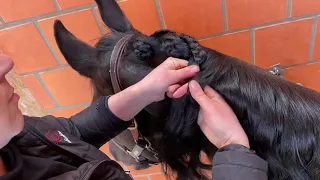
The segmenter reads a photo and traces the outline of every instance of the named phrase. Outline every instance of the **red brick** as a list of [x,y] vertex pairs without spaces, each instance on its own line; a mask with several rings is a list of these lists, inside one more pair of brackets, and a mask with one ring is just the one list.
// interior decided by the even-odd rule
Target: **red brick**
[[187,4],[185,0],[160,0],[160,3],[162,10],[166,26],[169,29],[171,29],[197,37],[200,37],[216,33],[223,31],[222,2],[221,0],[187,0]]
[[312,19],[306,19],[298,21],[291,22],[263,28],[259,29],[255,31],[255,64],[261,67],[266,68],[272,65],[280,63],[283,66],[306,62],[308,59],[310,40],[312,28]]
[[234,33],[211,38],[200,41],[201,44],[207,47],[215,50],[228,55],[231,56],[238,58],[245,61],[250,62],[251,57],[250,50],[250,32],[248,31],[243,31],[245,32]]
[[211,164],[211,161],[213,160],[209,159],[209,157],[203,152],[201,152],[200,155],[200,161],[205,164]]
[[112,157],[110,150],[109,149],[109,143],[105,143],[104,145],[100,147],[100,150],[108,156],[108,157],[113,159],[113,155]]
[[85,5],[87,4],[94,3],[94,0],[57,0],[58,3],[61,9],[65,9],[74,7],[79,6]]
[[47,113],[56,117],[64,117],[68,118],[80,112],[86,108],[85,106],[78,106],[80,107],[70,108],[69,108],[61,110],[53,111]]
[[[161,27],[154,0],[128,0],[126,1],[120,1],[119,4],[120,7],[128,18],[134,27],[136,29],[144,33],[149,35],[158,30],[162,28]],[[104,24],[100,16],[100,12],[96,6],[95,10],[98,14],[99,18],[99,22],[101,23],[104,28],[105,32],[107,33],[111,32],[109,28]]]
[[83,41],[86,42],[91,45],[94,45],[96,42],[101,36],[98,26],[90,9],[87,10],[79,11],[72,13],[47,19],[46,19],[39,21],[39,24],[48,39],[56,52],[57,52],[60,59],[61,60],[66,64],[66,62],[57,45],[54,36],[53,22],[57,19],[61,20],[67,29],[71,32],[78,38]]
[[255,25],[261,24],[278,20],[285,19],[287,14],[287,0],[226,0],[226,5],[228,22],[228,26],[229,30],[232,30]]
[[320,18],[318,18],[317,25],[315,40],[314,45],[313,55],[312,59],[315,60],[320,60]]
[[149,180],[147,176],[145,177],[137,177],[133,179],[135,180]]
[[292,12],[291,16],[300,16],[302,15],[315,13],[320,12],[320,1],[318,0],[292,0]]
[[124,12],[135,28],[140,31],[147,34],[151,34],[155,31],[161,29],[161,27],[154,0],[126,0],[128,1],[123,1],[119,2],[119,4],[121,8]]
[[285,74],[285,78],[291,81],[296,83],[300,83],[304,86],[315,90],[319,92],[320,92],[320,85],[319,81],[320,73],[320,63],[312,63],[314,64],[309,64],[286,69]]
[[27,0],[29,1],[23,0],[0,0],[0,14],[5,21],[6,22],[10,22],[19,20],[36,16],[42,15],[47,13],[56,11],[55,5],[54,4],[52,0]]
[[92,92],[90,84],[89,79],[82,77],[75,71],[69,67],[68,68],[60,69],[41,73],[40,75],[43,80],[53,95],[60,105],[65,106],[90,102],[92,98]]
[[20,77],[25,86],[28,87],[28,88],[32,94],[42,107],[47,109],[56,107],[54,103],[44,88],[36,77],[35,75],[30,75],[26,76]]
[[152,180],[166,180],[167,178],[165,175],[161,174],[157,175],[151,175],[150,178]]
[[58,65],[52,54],[45,43],[43,39],[36,28],[32,23],[29,23],[15,27],[4,29],[0,31],[0,52],[8,55],[12,57],[12,58],[15,63],[15,68],[16,72],[21,73],[29,72],[43,69],[53,67]]

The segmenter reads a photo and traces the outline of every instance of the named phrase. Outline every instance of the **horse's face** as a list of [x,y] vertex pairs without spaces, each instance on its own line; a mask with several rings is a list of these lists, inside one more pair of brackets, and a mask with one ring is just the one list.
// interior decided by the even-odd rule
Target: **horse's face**
[[[109,69],[110,71],[110,59],[112,51],[116,43],[124,36],[128,34],[134,34],[127,45],[127,46],[120,64],[119,73],[121,85],[125,88],[136,83],[145,77],[151,70],[164,61],[166,57],[149,59],[148,61],[140,61],[133,49],[135,38],[142,34],[133,28],[133,27],[119,7],[117,3],[113,0],[96,0],[101,14],[102,19],[107,26],[112,30],[112,34],[104,35],[99,41],[94,48],[79,40],[65,28],[60,21],[56,21],[54,25],[55,38],[60,50],[71,67],[82,75],[91,79],[94,90],[94,100],[101,96],[110,95],[114,93],[111,83]],[[155,103],[148,106],[145,110],[149,112],[152,116],[157,118],[162,117],[167,114],[167,110],[165,103],[169,100],[165,100],[164,102]]]

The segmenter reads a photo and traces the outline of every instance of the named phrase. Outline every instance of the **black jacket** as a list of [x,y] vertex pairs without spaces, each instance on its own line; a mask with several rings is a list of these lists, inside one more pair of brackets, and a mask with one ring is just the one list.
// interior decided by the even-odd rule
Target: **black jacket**
[[[120,165],[113,161],[98,149],[101,146],[127,128],[131,122],[125,122],[116,117],[109,109],[106,102],[106,98],[101,98],[97,103],[93,104],[83,111],[69,119],[50,116],[39,118],[25,116],[25,126],[22,132],[11,140],[9,144],[3,148],[0,152],[9,172],[0,178],[2,180],[42,180],[46,179],[55,180],[74,180],[78,179],[85,180],[128,180],[132,178],[124,172]],[[214,178],[219,180],[236,178],[237,179],[257,179],[262,180],[267,179],[266,173],[267,169],[266,163],[250,151],[240,146],[232,145],[220,150],[216,155],[214,160],[216,165],[214,165],[213,170]]]

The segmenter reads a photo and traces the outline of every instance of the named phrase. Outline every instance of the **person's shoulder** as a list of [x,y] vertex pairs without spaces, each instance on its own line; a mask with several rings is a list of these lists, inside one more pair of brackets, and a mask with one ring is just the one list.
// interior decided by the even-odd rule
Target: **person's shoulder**
[[42,121],[40,117],[36,117],[24,116],[24,126],[23,130],[10,141],[12,143],[18,146],[20,145],[23,146],[28,146],[32,144],[32,142],[36,142],[40,139],[39,138],[37,135],[37,129],[43,127],[43,123],[45,123],[45,121]]
[[[40,117],[24,116],[24,118],[25,124],[29,125],[30,127],[30,125],[36,127],[34,126],[44,125],[49,126],[47,125],[55,126],[57,125],[56,122],[60,122],[61,118],[58,118],[51,115],[47,115],[47,116]],[[62,119],[64,119],[63,117]]]
[[30,126],[34,127],[38,127],[44,125],[44,124],[48,125],[50,122],[51,121],[55,119],[56,118],[52,116],[36,117],[28,116],[24,116],[24,119],[25,125],[23,130],[28,130]]
[[53,116],[50,115],[42,117],[38,117],[24,116],[24,127],[22,131],[11,140],[17,144],[26,143],[30,145],[31,142],[38,142],[42,141],[46,139],[52,140],[52,137],[56,137],[59,132],[58,131],[62,132],[67,133],[66,130],[67,124],[60,121],[66,121],[67,123],[67,120],[62,120]]
[[39,117],[25,116],[23,116],[24,118],[25,123],[32,124],[36,124],[38,120],[42,119]]

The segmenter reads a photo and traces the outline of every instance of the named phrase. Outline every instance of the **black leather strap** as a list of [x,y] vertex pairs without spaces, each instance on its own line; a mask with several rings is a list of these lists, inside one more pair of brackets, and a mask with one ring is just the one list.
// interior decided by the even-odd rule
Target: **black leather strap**
[[119,75],[119,70],[120,60],[124,51],[125,47],[129,40],[133,35],[132,33],[121,38],[116,44],[112,52],[110,60],[110,73],[112,85],[115,92],[116,93],[120,92],[123,89],[120,82]]
[[[130,155],[138,161],[150,164],[154,164],[158,162],[157,155],[157,153],[153,151],[147,149],[148,146],[140,143],[145,139],[143,136],[140,136],[137,128],[137,124],[135,119],[133,118],[132,122],[133,122],[131,126],[129,127],[130,133],[132,138],[128,138],[127,134],[122,133],[115,138],[114,138],[113,142],[118,145],[121,144],[127,149],[123,150]],[[133,35],[134,34],[128,34],[121,38],[116,44],[112,52],[110,60],[110,74],[112,86],[115,93],[117,93],[124,89],[121,85],[119,73],[120,63],[124,50],[128,42]],[[144,161],[140,160],[140,159],[142,155],[145,159]],[[118,142],[123,142],[121,143]]]

